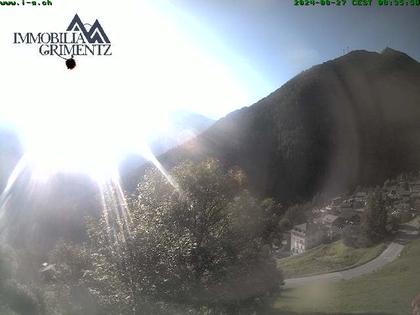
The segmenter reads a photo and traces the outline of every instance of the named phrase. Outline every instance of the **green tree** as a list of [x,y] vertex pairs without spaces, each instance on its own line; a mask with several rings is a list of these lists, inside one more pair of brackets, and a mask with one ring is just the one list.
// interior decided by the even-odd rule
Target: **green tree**
[[263,236],[265,242],[269,244],[276,243],[277,246],[281,241],[282,237],[282,233],[286,231],[286,229],[282,229],[280,224],[279,224],[285,212],[285,208],[282,205],[271,198],[267,198],[261,202],[261,206],[263,214],[263,223],[264,227]]
[[[242,188],[243,178],[236,172],[225,172],[216,160],[209,160],[198,164],[184,163],[171,171],[174,186],[156,169],[149,170],[138,187],[136,197],[131,200],[129,208],[132,224],[123,231],[125,242],[118,242],[110,230],[109,220],[103,217],[100,223],[91,223],[89,232],[92,248],[93,267],[88,279],[91,289],[108,309],[108,313],[152,314],[169,312],[173,315],[177,305],[187,306],[196,310],[209,309],[233,313],[245,305],[251,305],[255,299],[277,289],[282,279],[264,241],[264,212],[259,202]],[[119,304],[118,309],[112,308]]]
[[377,243],[383,240],[386,235],[386,227],[388,214],[387,211],[387,203],[384,196],[379,188],[374,191],[369,193],[367,200],[367,205],[365,213],[362,219],[362,230],[368,240],[372,243]]

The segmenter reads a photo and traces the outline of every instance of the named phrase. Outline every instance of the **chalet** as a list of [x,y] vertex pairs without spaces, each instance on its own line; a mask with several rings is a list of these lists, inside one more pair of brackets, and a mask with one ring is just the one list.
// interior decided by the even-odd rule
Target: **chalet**
[[324,240],[326,235],[325,231],[320,225],[311,223],[307,223],[303,224],[297,225],[291,230],[291,253],[294,255],[300,254],[304,252],[309,249],[321,244]]

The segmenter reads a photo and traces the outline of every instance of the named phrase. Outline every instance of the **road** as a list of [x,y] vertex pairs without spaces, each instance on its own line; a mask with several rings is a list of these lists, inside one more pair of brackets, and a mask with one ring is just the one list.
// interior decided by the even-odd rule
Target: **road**
[[292,288],[309,284],[316,282],[333,282],[343,280],[347,280],[361,276],[375,271],[382,268],[389,263],[397,259],[405,245],[393,242],[383,251],[381,255],[367,263],[363,265],[350,269],[338,272],[328,273],[314,276],[298,278],[289,279],[285,280],[285,288]]
[[406,229],[400,229],[400,230],[394,242],[390,243],[386,249],[378,257],[363,265],[350,269],[342,271],[329,273],[306,277],[287,279],[285,281],[285,288],[292,288],[309,284],[316,282],[334,282],[342,280],[347,280],[368,274],[380,269],[389,263],[397,259],[402,251],[405,245],[410,241],[418,238],[418,231],[412,231],[408,228]]

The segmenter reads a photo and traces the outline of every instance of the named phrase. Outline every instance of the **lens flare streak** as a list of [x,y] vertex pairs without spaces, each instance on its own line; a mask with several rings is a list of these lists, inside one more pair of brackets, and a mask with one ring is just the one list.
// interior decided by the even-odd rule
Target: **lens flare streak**
[[9,177],[5,188],[1,194],[0,197],[0,221],[1,221],[4,215],[5,210],[5,206],[13,188],[17,180],[27,167],[28,165],[27,161],[25,157],[22,157],[17,164]]

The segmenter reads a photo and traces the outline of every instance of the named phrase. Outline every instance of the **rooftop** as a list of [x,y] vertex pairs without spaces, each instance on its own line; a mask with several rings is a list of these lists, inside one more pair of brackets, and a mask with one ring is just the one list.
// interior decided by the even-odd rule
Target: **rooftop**
[[303,224],[297,225],[293,227],[293,230],[296,230],[302,232],[306,232],[307,228],[307,223],[305,223]]

